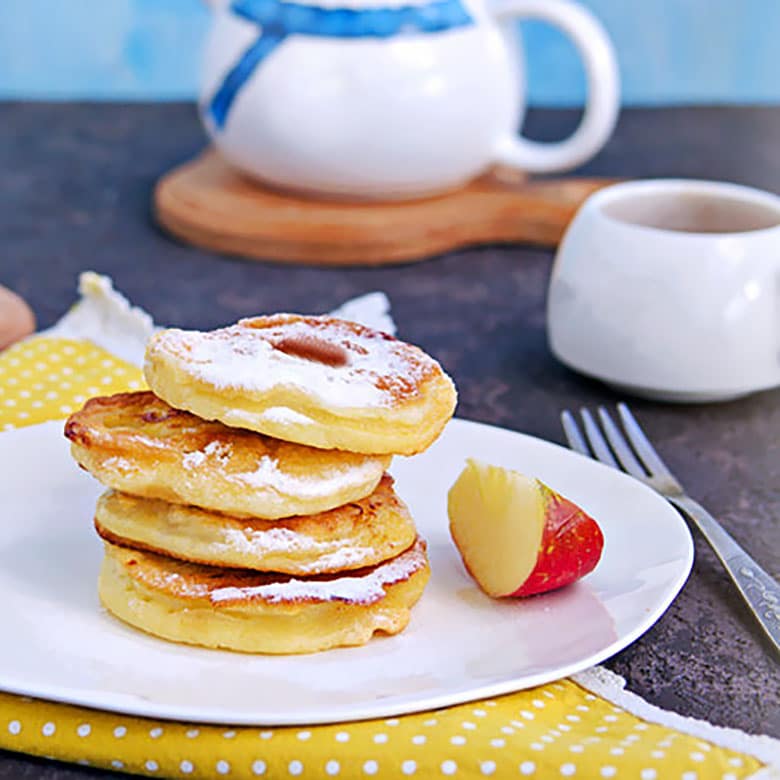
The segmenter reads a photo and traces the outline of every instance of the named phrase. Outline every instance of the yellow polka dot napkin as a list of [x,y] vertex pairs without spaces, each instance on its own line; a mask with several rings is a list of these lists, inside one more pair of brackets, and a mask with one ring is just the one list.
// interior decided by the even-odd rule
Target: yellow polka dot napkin
[[[780,778],[780,742],[691,720],[658,709],[622,689],[622,679],[600,667],[573,678],[490,700],[482,700],[437,711],[382,720],[324,726],[271,728],[220,727],[152,720],[99,711],[0,692],[0,748],[153,777],[194,778],[401,778],[568,777],[702,780],[707,779]],[[6,430],[64,417],[90,397],[143,386],[139,367],[144,343],[153,328],[151,320],[117,295],[107,279],[85,274],[80,285],[84,298],[55,328],[0,352],[0,429]]]
[[65,417],[79,408],[89,397],[137,389],[144,383],[140,369],[121,360],[90,342],[58,337],[39,337],[13,346],[0,354],[0,428],[6,430]]
[[300,778],[396,778],[416,776],[421,778],[550,777],[677,779],[717,778],[721,780],[754,777],[762,765],[756,758],[642,719],[568,680],[528,691],[433,712],[384,720],[303,728],[230,728],[147,720],[0,694],[0,747],[139,774],[164,777]]

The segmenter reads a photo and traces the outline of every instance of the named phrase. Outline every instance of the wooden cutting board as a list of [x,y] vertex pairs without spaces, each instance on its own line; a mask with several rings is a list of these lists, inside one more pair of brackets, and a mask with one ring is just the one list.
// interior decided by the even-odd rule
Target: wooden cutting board
[[34,315],[28,304],[18,295],[0,284],[0,351],[34,332],[36,324]]
[[180,240],[209,250],[256,259],[295,263],[347,266],[412,262],[465,246],[504,242],[556,246],[575,211],[590,194],[614,180],[568,178],[533,181],[495,171],[455,191],[425,199],[395,202],[354,202],[315,200],[266,188],[229,167],[214,150],[209,150],[164,175],[155,187],[154,208],[159,224]]

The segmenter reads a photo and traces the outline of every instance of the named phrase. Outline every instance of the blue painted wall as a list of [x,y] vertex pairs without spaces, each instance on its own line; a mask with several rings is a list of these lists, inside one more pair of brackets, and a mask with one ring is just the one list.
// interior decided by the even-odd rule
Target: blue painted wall
[[[201,0],[0,0],[0,98],[76,99],[159,99],[192,98],[196,89],[200,48],[208,23],[208,12]],[[708,102],[780,102],[780,0],[582,0],[604,22],[616,45],[622,74],[624,101],[633,104]],[[559,33],[535,22],[523,25],[530,65],[531,99],[536,104],[568,105],[581,103],[583,94],[583,77],[574,51]]]

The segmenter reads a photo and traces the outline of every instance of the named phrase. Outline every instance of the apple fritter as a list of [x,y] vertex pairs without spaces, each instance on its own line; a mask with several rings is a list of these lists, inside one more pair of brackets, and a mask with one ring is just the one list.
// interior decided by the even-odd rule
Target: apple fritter
[[385,475],[374,492],[365,498],[322,513],[275,520],[234,517],[198,508],[138,497],[109,490],[98,501],[95,517],[96,530],[105,540],[125,546],[148,550],[185,560],[213,566],[243,568],[305,576],[363,568],[396,556],[411,546],[416,539],[416,530],[408,509],[394,492],[392,477]]
[[404,629],[410,619],[410,610],[420,597],[430,575],[424,541],[418,540],[408,551],[377,566],[343,574],[307,578],[207,567],[107,543],[98,586],[102,603],[114,616],[148,633],[177,642],[252,653],[281,654],[308,653],[337,647],[363,645],[378,631],[393,635]]
[[374,491],[391,459],[386,455],[369,455],[311,448],[201,419],[193,414],[173,408],[150,392],[134,392],[90,399],[81,410],[70,416],[64,429],[76,461],[108,487],[134,495],[201,507],[240,517],[256,517],[270,519],[323,512],[349,502],[360,500]]
[[208,332],[171,329],[156,333],[147,346],[144,373],[151,389],[173,406],[193,412],[204,419],[216,419],[228,425],[243,427],[282,439],[324,449],[335,448],[353,452],[411,454],[423,451],[435,440],[455,410],[456,387],[437,362],[419,348],[353,322],[333,318],[282,314],[241,320],[232,326]]

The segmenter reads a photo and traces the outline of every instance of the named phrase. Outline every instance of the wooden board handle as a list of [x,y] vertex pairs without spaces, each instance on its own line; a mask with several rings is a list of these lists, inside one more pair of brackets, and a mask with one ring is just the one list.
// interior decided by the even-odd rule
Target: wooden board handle
[[524,243],[556,247],[576,210],[589,195],[615,180],[575,178],[532,181],[502,176],[502,171],[492,172],[455,191],[423,200],[391,202],[351,202],[308,199],[266,188],[229,167],[218,154],[210,150],[166,174],[158,183],[153,197],[157,221],[177,238],[205,249],[261,260],[329,265],[375,265],[416,261],[466,246],[497,242]]

